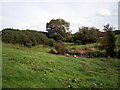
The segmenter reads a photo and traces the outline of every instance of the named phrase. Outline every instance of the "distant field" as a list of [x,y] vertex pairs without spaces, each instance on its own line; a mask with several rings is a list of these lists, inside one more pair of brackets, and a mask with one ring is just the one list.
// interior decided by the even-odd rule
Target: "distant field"
[[[2,53],[2,57],[3,65],[2,63],[3,69],[3,88],[118,88],[118,59],[104,58],[80,58],[68,57],[60,55],[56,55],[48,53],[50,49],[50,47],[40,45],[30,48],[24,47],[24,46],[8,44],[3,43]],[[83,45],[72,45],[72,43],[66,43],[70,49],[71,48],[76,47],[76,48],[83,47],[85,46]],[[90,44],[88,46],[92,46],[95,44]]]

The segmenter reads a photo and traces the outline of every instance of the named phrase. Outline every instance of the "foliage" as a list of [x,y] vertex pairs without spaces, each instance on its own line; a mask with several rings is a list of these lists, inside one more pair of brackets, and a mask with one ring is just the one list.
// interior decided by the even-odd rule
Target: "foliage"
[[65,41],[68,42],[72,42],[72,36],[71,32],[66,32]]
[[31,48],[32,47],[32,43],[25,43],[25,46]]
[[107,41],[105,37],[101,37],[99,38],[99,42],[100,44],[99,49],[102,50],[106,49],[107,45]]
[[53,40],[59,41],[57,40],[65,41],[70,38],[70,34],[68,33],[69,29],[69,27],[70,23],[62,19],[53,19],[48,23],[46,25],[46,30],[48,31],[49,37],[55,39]]
[[115,30],[115,32],[114,30],[115,34],[120,34],[120,30]]
[[67,51],[65,44],[61,42],[56,42],[54,45],[54,47],[57,51],[58,54],[63,54],[64,55]]
[[114,28],[109,26],[111,25],[108,24],[104,26],[104,30],[106,33],[105,41],[107,41],[103,43],[106,45],[105,49],[108,56],[113,57],[111,58],[115,57],[115,41],[116,41],[114,32],[112,31],[113,29]]
[[30,43],[31,44],[33,45],[31,46],[34,46],[38,44],[45,44],[48,39],[46,35],[40,32],[32,30],[22,30],[14,29],[6,28],[8,29],[3,29],[2,32],[2,41],[6,43],[20,44],[28,47],[31,47]]
[[[98,38],[100,31],[97,29],[93,27],[91,28],[87,27],[83,27],[78,29],[80,30],[74,34],[74,39],[73,37],[74,41],[79,40],[80,40],[82,44],[93,43],[95,43],[98,39]],[[93,32],[94,32],[94,33],[93,34]]]
[[53,39],[48,39],[45,44],[51,47],[53,47],[55,42],[55,40]]
[[80,45],[81,43],[81,41],[80,40],[76,40],[75,43],[76,45]]

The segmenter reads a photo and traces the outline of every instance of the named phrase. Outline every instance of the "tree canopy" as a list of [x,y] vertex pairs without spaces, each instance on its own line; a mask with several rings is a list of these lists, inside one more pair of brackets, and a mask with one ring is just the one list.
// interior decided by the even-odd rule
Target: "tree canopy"
[[100,33],[99,29],[98,29],[94,27],[89,28],[91,27],[83,27],[79,28],[79,31],[74,34],[74,39],[73,37],[74,41],[79,40],[80,40],[82,44],[93,43],[97,41],[98,39],[99,33]]
[[46,25],[46,29],[48,32],[50,38],[52,38],[57,41],[59,40],[64,41],[65,41],[71,36],[67,36],[71,34],[67,33],[69,32],[69,29],[70,23],[62,19],[53,19],[48,23]]
[[48,41],[46,40],[49,40],[46,35],[38,31],[30,30],[21,30],[8,28],[7,29],[3,29],[2,32],[2,41],[6,43],[20,44],[26,46],[26,44],[31,43],[28,45],[32,44],[30,45],[34,46],[38,44],[44,44]]

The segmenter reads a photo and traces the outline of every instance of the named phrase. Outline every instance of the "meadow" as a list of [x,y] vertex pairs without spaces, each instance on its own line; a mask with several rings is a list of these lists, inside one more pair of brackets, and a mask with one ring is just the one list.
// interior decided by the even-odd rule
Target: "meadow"
[[[76,57],[78,58],[72,57],[68,57],[64,55],[57,55],[49,53],[51,47],[43,45],[38,45],[31,48],[29,48],[19,45],[10,44],[2,43],[2,87],[5,88],[118,88],[118,70],[119,72],[118,65],[118,59],[116,58],[96,58]],[[74,45],[71,43],[64,43],[68,46],[69,50],[71,48],[77,48],[84,47],[84,45]],[[96,43],[94,44],[88,44],[88,47],[91,47],[98,44]]]

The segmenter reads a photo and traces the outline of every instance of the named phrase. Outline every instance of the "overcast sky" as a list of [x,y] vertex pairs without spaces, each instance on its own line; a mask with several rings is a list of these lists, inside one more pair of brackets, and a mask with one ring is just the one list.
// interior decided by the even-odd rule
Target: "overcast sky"
[[85,0],[62,0],[61,1],[57,0],[34,0],[25,1],[21,0],[21,3],[20,0],[15,1],[15,0],[10,1],[6,0],[1,0],[0,5],[0,30],[1,30],[5,28],[10,28],[25,29],[29,29],[42,31],[46,31],[46,23],[53,19],[61,18],[69,22],[70,22],[70,29],[72,32],[73,33],[79,30],[77,29],[82,26],[86,26],[93,27],[93,26],[101,30],[103,29],[103,25],[108,24],[109,22],[109,24],[117,29],[118,29],[118,1],[120,0],[103,0],[97,1],[93,0],[89,0],[89,2],[88,2]]

